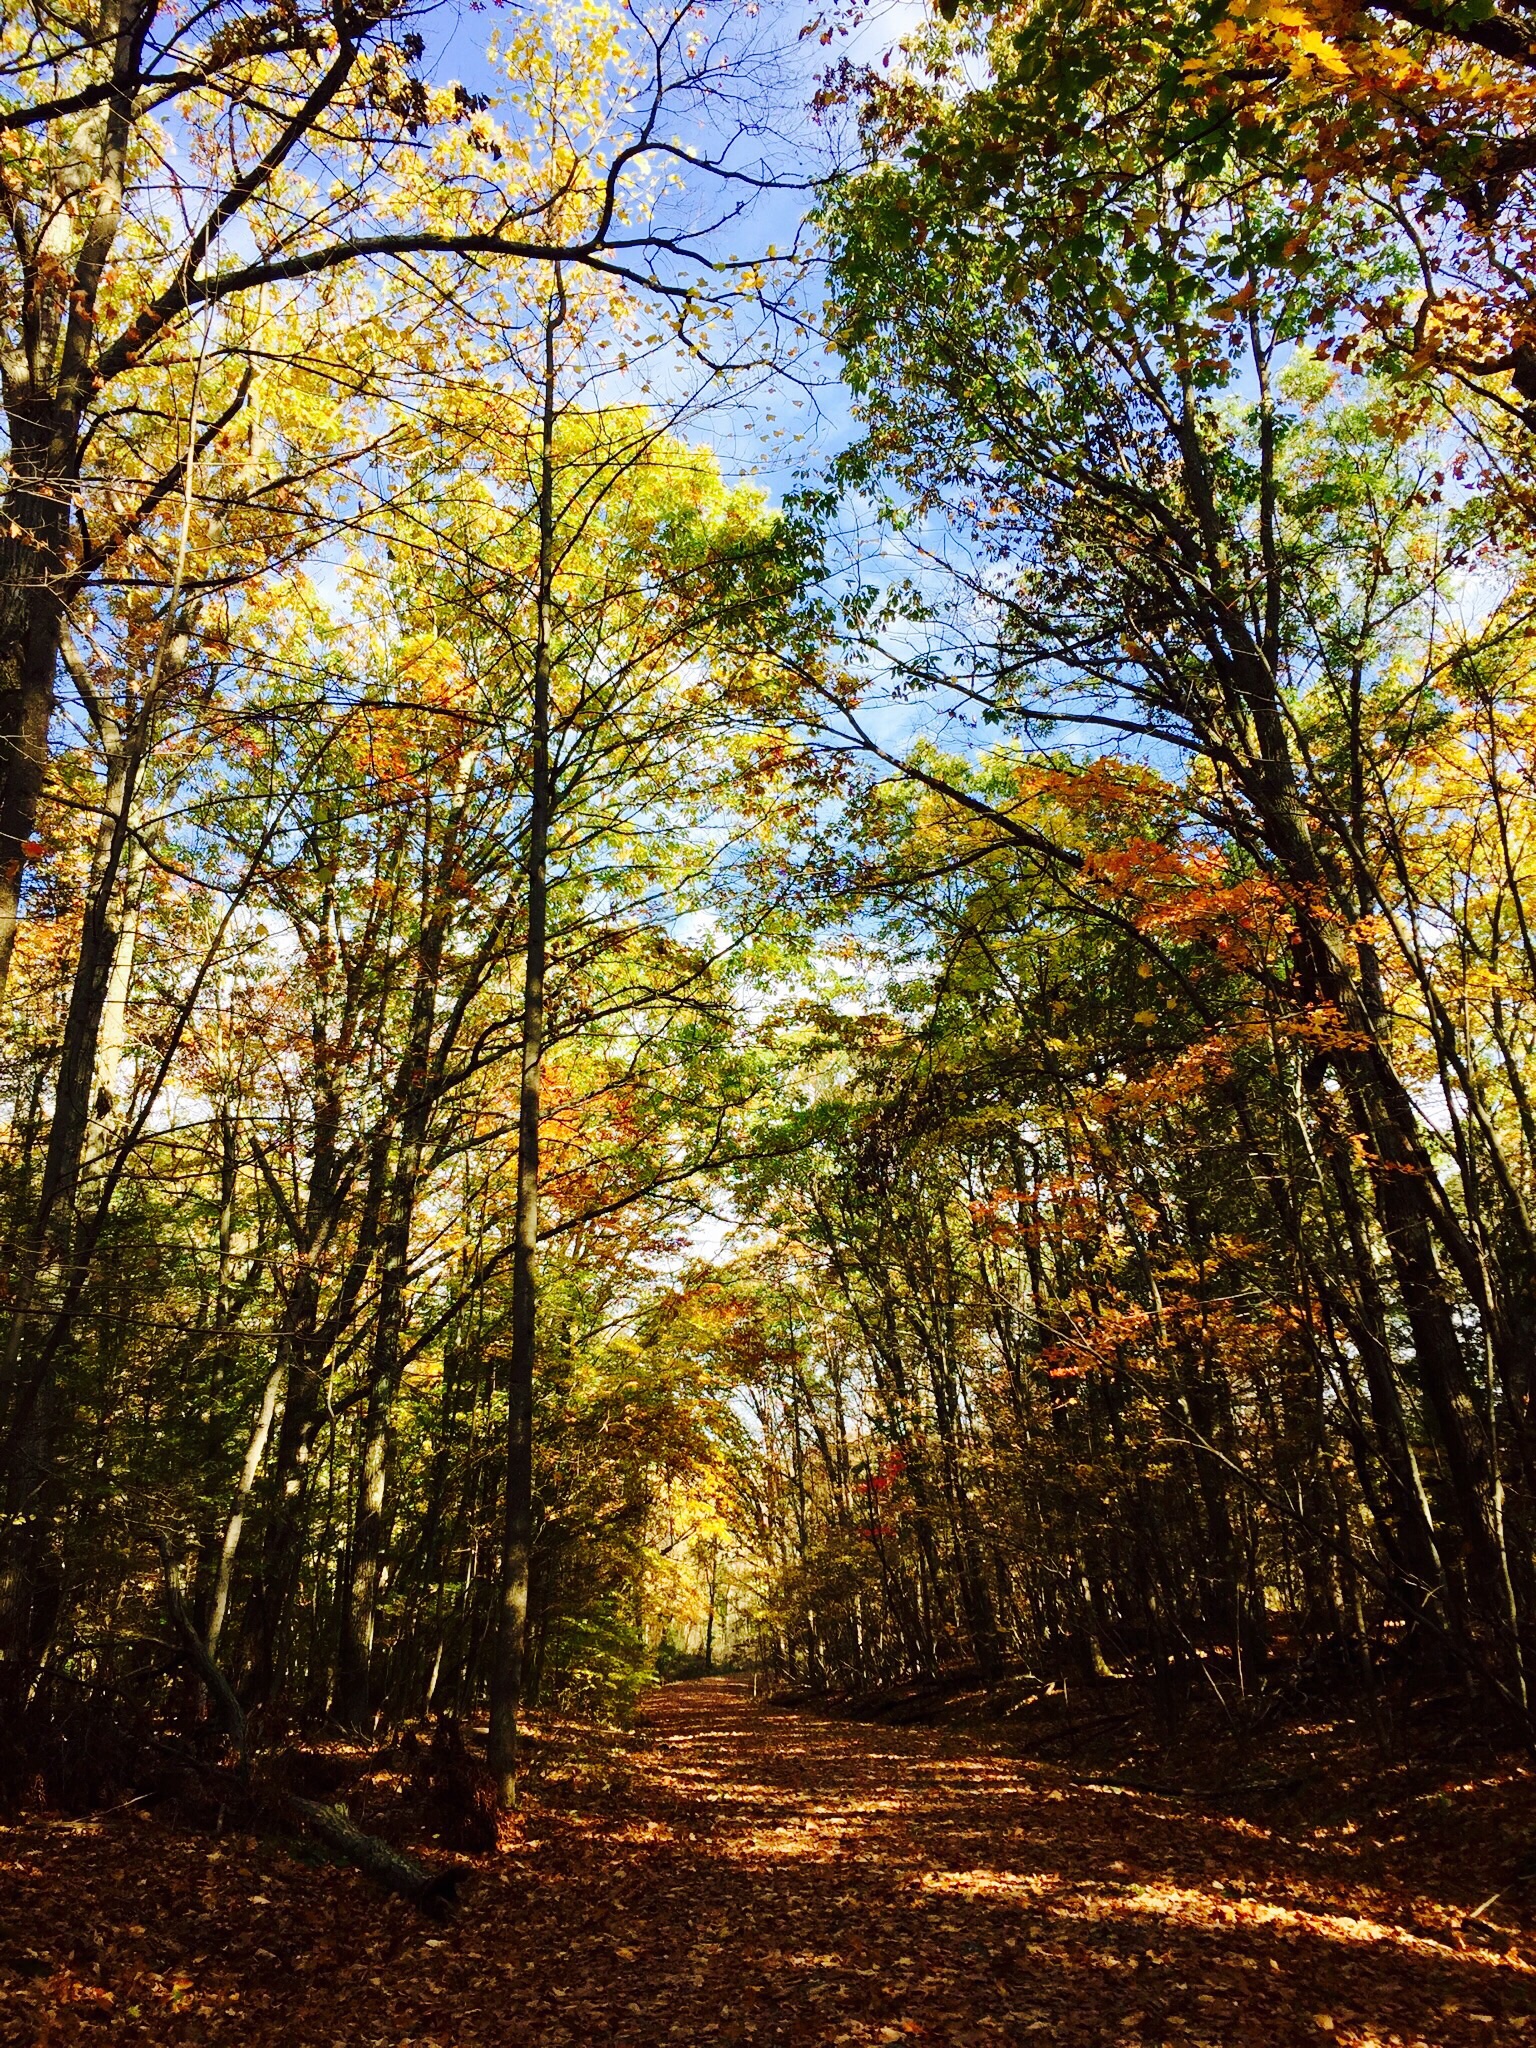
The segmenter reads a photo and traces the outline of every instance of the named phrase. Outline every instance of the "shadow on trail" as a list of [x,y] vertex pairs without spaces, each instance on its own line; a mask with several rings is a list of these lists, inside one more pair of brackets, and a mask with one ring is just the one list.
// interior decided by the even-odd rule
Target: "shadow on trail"
[[[843,1723],[753,1704],[740,1687],[718,1680],[668,1688],[649,1709],[650,1762],[608,1850],[634,1856],[649,1942],[667,1974],[690,1971],[719,1999],[708,2038],[813,2042],[911,2037],[939,2040],[1166,2041],[1248,2044],[1516,2041],[1536,2003],[1536,1975],[1522,1963],[1475,1950],[1456,1952],[1414,1925],[1433,1922],[1437,1903],[1344,1886],[1306,1846],[1278,1840],[1252,1821],[1175,1809],[1158,1798],[1063,1783],[1058,1774],[947,1735]],[[658,2007],[655,2030],[618,2038],[667,2039]]]
[[1504,2048],[1536,2038],[1536,1971],[1520,1957],[1446,1946],[1456,1914],[1444,1899],[1350,1881],[1342,1849],[1286,1840],[1250,1820],[1187,1810],[1155,1797],[1081,1785],[962,1733],[887,1729],[771,1709],[728,1680],[663,1687],[647,1705],[624,1785],[572,1806],[530,1801],[525,1840],[476,1861],[460,1915],[439,1929],[351,1874],[302,1863],[287,1844],[212,1839],[122,1815],[82,1825],[43,1818],[0,1832],[0,2042],[124,2042],[159,2048],[660,2048],[660,2044],[1049,2043],[1054,2048],[1287,2048],[1334,2041],[1355,2048]]

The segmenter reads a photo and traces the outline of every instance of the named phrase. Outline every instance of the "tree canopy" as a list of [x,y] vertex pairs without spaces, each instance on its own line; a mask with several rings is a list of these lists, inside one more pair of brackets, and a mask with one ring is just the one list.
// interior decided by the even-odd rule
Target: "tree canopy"
[[[852,16],[767,25],[753,6],[572,3],[502,16],[485,51],[435,8],[109,5],[13,9],[0,32],[0,363],[7,446],[0,556],[0,1705],[15,1728],[16,1786],[89,1803],[124,1752],[65,1730],[260,1749],[305,1726],[383,1734],[441,1713],[486,1730],[494,1802],[515,1802],[520,1712],[542,1700],[621,1715],[659,1671],[746,1662],[824,1693],[938,1678],[1145,1684],[1175,1721],[1198,1686],[1261,1703],[1307,1671],[1341,1697],[1449,1683],[1528,1741],[1536,1634],[1536,661],[1532,601],[1534,25],[1524,9],[1296,0],[941,6],[895,45]],[[792,459],[768,423],[812,400]]]

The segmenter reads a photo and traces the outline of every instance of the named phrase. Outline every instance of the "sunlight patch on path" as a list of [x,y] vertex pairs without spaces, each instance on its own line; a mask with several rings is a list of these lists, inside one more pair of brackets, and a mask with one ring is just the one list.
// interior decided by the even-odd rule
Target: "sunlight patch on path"
[[1028,1904],[1032,1912],[1085,1921],[1156,1919],[1220,1928],[1242,1926],[1289,1930],[1346,1944],[1367,1945],[1386,1943],[1433,1957],[1436,1961],[1515,1969],[1522,1975],[1536,1978],[1536,1966],[1479,1949],[1449,1950],[1446,1945],[1403,1927],[1358,1916],[1282,1906],[1259,1900],[1230,1901],[1203,1889],[1150,1884],[1122,1893],[1071,1894],[1051,1878],[1024,1873],[1004,1873],[988,1867],[957,1871],[927,1871],[920,1880],[924,1891],[973,1897],[992,1896]]

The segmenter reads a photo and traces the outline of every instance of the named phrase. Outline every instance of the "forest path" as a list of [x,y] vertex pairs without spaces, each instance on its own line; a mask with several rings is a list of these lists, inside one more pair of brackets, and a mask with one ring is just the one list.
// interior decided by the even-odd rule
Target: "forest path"
[[81,1822],[31,1820],[0,1831],[0,2041],[283,2044],[283,2048],[577,2048],[682,2043],[1035,2043],[1074,2048],[1164,2043],[1291,2048],[1308,2041],[1443,2048],[1536,2040],[1536,1970],[1516,1956],[1448,1946],[1459,1914],[1449,1902],[1360,1878],[1347,1844],[1280,1840],[1262,1824],[1153,1796],[1082,1785],[974,1734],[877,1728],[754,1703],[741,1684],[718,1680],[665,1687],[649,1701],[620,1781],[566,1804],[530,1802],[523,1842],[479,1860],[456,1919],[436,1927],[355,1876],[303,1863],[282,1842],[214,1841],[128,1814]]

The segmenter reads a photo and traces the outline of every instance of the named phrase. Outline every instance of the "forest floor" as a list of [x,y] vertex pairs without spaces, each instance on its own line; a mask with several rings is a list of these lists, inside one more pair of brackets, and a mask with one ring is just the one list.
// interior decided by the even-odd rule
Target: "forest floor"
[[891,1729],[753,1701],[740,1681],[669,1685],[651,1696],[633,1738],[593,1745],[541,1770],[508,1842],[470,1859],[460,1910],[441,1925],[279,1838],[199,1833],[145,1805],[87,1818],[28,1816],[0,1829],[0,2039],[7,2043],[121,2042],[262,2048],[586,2048],[586,2044],[888,2043],[1295,2048],[1295,2043],[1536,2045],[1536,1925],[1517,1897],[1489,1911],[1501,1931],[1463,1935],[1462,1918],[1498,1880],[1510,1821],[1531,1810],[1529,1775],[1447,1771],[1365,1825],[1353,1800],[1265,1814],[1097,1782],[1016,1754],[1017,1738],[971,1729]]

